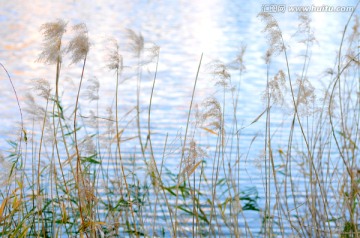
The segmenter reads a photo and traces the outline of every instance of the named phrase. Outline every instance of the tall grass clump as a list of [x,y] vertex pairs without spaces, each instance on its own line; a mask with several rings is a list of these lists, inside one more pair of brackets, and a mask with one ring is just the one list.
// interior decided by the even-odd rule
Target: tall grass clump
[[[343,54],[344,41],[352,15],[344,29],[336,64],[333,69],[327,71],[327,82],[332,82],[322,90],[323,95],[317,94],[317,90],[312,84],[307,74],[308,70],[311,66],[311,49],[316,40],[313,33],[309,16],[304,14],[299,16],[299,26],[295,36],[304,50],[304,59],[301,72],[293,72],[288,48],[284,41],[280,27],[273,16],[263,12],[260,16],[265,23],[264,31],[268,34],[269,44],[269,49],[264,59],[267,65],[267,88],[263,96],[267,104],[266,119],[265,157],[264,169],[266,176],[265,182],[266,194],[265,216],[266,220],[264,232],[269,236],[274,233],[275,227],[282,232],[287,224],[291,227],[292,233],[297,236],[344,236],[357,237],[358,224],[356,217],[359,211],[356,207],[359,193],[354,190],[358,186],[353,171],[357,170],[355,145],[350,146],[348,139],[354,142],[358,139],[356,121],[358,117],[358,95],[353,91],[354,86],[358,87],[357,72],[359,66],[346,59],[356,44],[355,34],[358,38],[357,24],[356,20],[347,45],[348,49]],[[279,149],[278,154],[274,154],[272,138],[276,132],[271,132],[271,112],[274,105],[286,107],[291,119],[289,123],[290,127],[286,149]],[[284,58],[285,66],[272,78],[268,75],[272,58],[282,54]],[[279,158],[283,161],[280,178],[276,163],[280,160],[275,158]],[[343,151],[352,150],[345,156]],[[272,190],[276,196],[270,196]],[[340,139],[345,134],[347,139]],[[345,189],[349,185],[352,189]],[[301,199],[300,194],[306,198]]]
[[[359,20],[352,13],[344,29],[334,65],[321,74],[321,85],[310,76],[312,50],[317,43],[309,15],[300,14],[298,27],[292,36],[295,46],[301,49],[301,66],[292,59],[298,58],[284,38],[281,26],[271,14],[261,12],[259,16],[265,25],[264,32],[269,44],[263,58],[264,89],[261,93],[263,110],[251,121],[244,123],[241,116],[243,76],[247,74],[245,63],[247,47],[243,43],[232,61],[208,60],[205,53],[199,57],[194,74],[189,97],[177,131],[158,133],[155,109],[159,78],[158,69],[161,65],[161,48],[145,39],[141,34],[129,29],[120,40],[112,38],[105,41],[104,60],[101,75],[114,86],[103,95],[101,78],[89,64],[92,58],[91,34],[84,23],[72,26],[61,19],[41,26],[44,40],[38,63],[44,63],[51,78],[36,78],[24,102],[17,99],[21,116],[21,126],[16,138],[8,141],[9,149],[0,154],[0,170],[3,175],[0,179],[0,235],[6,237],[216,237],[359,237],[359,152],[358,148],[360,116],[359,47]],[[202,96],[197,92],[202,83],[212,84],[212,92]],[[123,90],[133,90],[130,94],[134,96],[130,106],[123,95]],[[9,71],[1,64],[8,79],[13,82]],[[106,95],[110,101],[101,102]]]

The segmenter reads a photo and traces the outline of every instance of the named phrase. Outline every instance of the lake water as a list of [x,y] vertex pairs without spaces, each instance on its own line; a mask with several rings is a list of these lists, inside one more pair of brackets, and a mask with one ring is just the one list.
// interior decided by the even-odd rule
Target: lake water
[[[180,130],[184,133],[193,86],[200,58],[203,52],[203,60],[195,95],[195,102],[199,103],[209,95],[221,96],[206,65],[213,60],[219,60],[228,63],[235,59],[242,45],[247,46],[244,58],[246,69],[240,79],[236,71],[231,71],[234,84],[240,83],[237,117],[240,127],[248,125],[263,112],[266,106],[261,98],[266,87],[266,65],[263,58],[268,46],[265,33],[262,32],[264,25],[257,16],[269,1],[196,0],[192,1],[177,0],[171,1],[138,0],[132,1],[67,0],[61,1],[12,1],[0,0],[0,61],[8,70],[12,78],[19,97],[21,106],[26,109],[27,94],[36,78],[45,78],[52,82],[55,75],[55,66],[36,62],[42,46],[42,36],[39,30],[42,24],[59,19],[68,21],[69,26],[79,23],[86,23],[92,44],[85,72],[85,80],[95,77],[100,80],[100,115],[105,116],[107,107],[113,105],[115,82],[114,73],[107,70],[104,60],[108,40],[111,36],[120,42],[120,50],[124,49],[124,61],[125,67],[133,62],[125,57],[131,55],[126,50],[125,29],[129,28],[142,34],[146,42],[152,42],[160,46],[160,54],[157,79],[154,93],[151,123],[156,157],[161,158],[165,137],[168,132],[170,142],[177,137]],[[311,83],[318,88],[324,83],[322,76],[327,67],[332,69],[345,24],[350,16],[350,12],[312,12],[310,15],[317,43],[311,48],[311,64],[308,69],[307,74]],[[262,152],[265,130],[265,117],[241,131],[241,141],[240,149],[246,158],[243,184],[256,187],[260,198],[259,205],[263,207],[264,189],[264,177],[255,162]],[[6,153],[7,146],[4,140],[15,139],[13,129],[19,125],[19,113],[11,86],[5,74],[1,70],[0,77],[0,152]],[[294,35],[298,25],[298,13],[287,11],[275,14],[287,45],[294,79],[301,72],[303,59],[301,55],[304,51]],[[75,91],[73,85],[77,85],[81,72],[81,65],[70,65],[65,60],[62,78],[64,85],[64,104],[73,102]],[[143,130],[146,130],[147,110],[155,65],[151,64],[143,69],[140,103],[143,107],[142,120]],[[120,85],[120,110],[124,113],[132,109],[136,104],[136,81],[131,78]],[[289,114],[273,114],[272,123],[279,130],[275,137],[278,144],[273,148],[282,148],[286,145],[288,133],[287,129],[290,124]],[[335,6],[355,6],[357,1],[285,1],[281,2],[287,7],[292,6],[330,5]],[[273,58],[269,73],[273,75],[280,69],[285,70],[283,55]],[[86,107],[87,103],[83,96],[80,102],[82,115],[87,116],[96,104]],[[177,169],[178,163],[175,158],[170,158],[165,161],[165,167]],[[130,142],[124,145],[124,151],[133,149],[134,145]],[[127,129],[128,136],[136,134],[136,130]],[[227,103],[226,113],[231,114],[231,104]],[[200,142],[204,145],[210,144],[213,138]],[[252,145],[252,139],[257,135],[256,139]],[[231,126],[231,117],[227,121]]]

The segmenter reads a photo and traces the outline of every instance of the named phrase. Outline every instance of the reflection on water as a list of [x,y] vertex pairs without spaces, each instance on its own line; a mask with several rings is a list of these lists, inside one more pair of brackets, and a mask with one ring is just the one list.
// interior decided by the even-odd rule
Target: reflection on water
[[[59,18],[74,24],[84,21],[89,29],[89,35],[93,44],[90,55],[88,77],[100,76],[103,91],[112,90],[111,76],[104,74],[103,55],[107,37],[114,37],[121,40],[126,27],[142,33],[147,41],[155,43],[161,47],[158,81],[154,104],[166,113],[169,105],[158,105],[157,101],[165,101],[177,109],[184,110],[183,105],[187,105],[200,54],[204,53],[205,63],[218,58],[228,63],[235,58],[242,44],[247,44],[247,49],[244,60],[247,70],[242,79],[240,103],[243,107],[238,112],[242,122],[248,123],[262,111],[263,105],[257,99],[265,84],[265,66],[262,58],[266,48],[266,39],[261,31],[262,27],[257,16],[263,3],[234,1],[222,2],[214,0],[205,2],[197,1],[192,2],[180,1],[169,2],[141,1],[109,1],[105,4],[98,1],[83,2],[79,1],[37,1],[33,3],[16,1],[1,1],[0,16],[0,26],[2,61],[11,73],[21,98],[33,79],[41,77],[52,79],[53,75],[48,66],[35,62],[39,53],[42,41],[39,28],[44,23]],[[313,69],[309,69],[308,76],[314,78],[315,84],[319,76],[319,70],[332,66],[332,58],[340,39],[339,34],[349,13],[312,13],[313,23],[319,44],[313,48]],[[297,24],[297,14],[287,12],[276,15],[284,32],[285,39],[292,43],[291,37]],[[206,95],[211,85],[208,81],[209,77],[205,72],[201,72],[197,95]],[[5,89],[0,98],[3,106],[7,101],[14,102],[7,80],[2,80],[1,87]],[[19,114],[12,107],[2,106],[4,122],[11,118],[16,118]],[[291,60],[302,62],[297,55],[302,53],[295,47],[290,49],[294,56]],[[343,5],[354,5],[354,1],[345,1]],[[232,81],[239,80],[235,73]],[[130,91],[124,88],[125,95]],[[2,128],[3,133],[7,130]],[[281,64],[284,62],[273,62]]]
[[[104,60],[108,38],[113,37],[119,40],[125,57],[124,62],[126,67],[132,63],[127,57],[130,53],[126,51],[125,29],[129,28],[142,33],[146,41],[156,43],[160,48],[160,58],[152,108],[151,124],[153,136],[155,153],[161,156],[165,137],[169,132],[169,141],[175,139],[182,127],[182,134],[186,125],[187,112],[191,98],[192,89],[201,53],[205,54],[196,90],[195,101],[199,102],[207,96],[217,91],[206,66],[208,62],[217,59],[227,62],[233,61],[244,43],[247,47],[244,59],[246,70],[242,76],[241,81],[237,71],[232,71],[232,83],[240,86],[237,116],[239,125],[247,126],[265,109],[264,103],[260,100],[266,84],[266,66],[263,59],[267,46],[263,26],[257,16],[264,1],[222,1],[218,0],[204,1],[118,1],[114,0],[103,2],[94,0],[42,1],[8,1],[0,0],[0,43],[1,61],[7,68],[11,75],[20,98],[21,105],[25,107],[26,96],[35,78],[46,78],[54,81],[55,66],[36,62],[41,46],[42,38],[39,29],[42,24],[58,18],[68,21],[70,26],[83,21],[87,25],[92,45],[85,74],[85,80],[96,76],[101,84],[100,113],[105,117],[106,108],[114,103],[114,75],[106,70]],[[308,75],[314,85],[322,85],[319,80],[323,70],[332,66],[334,54],[341,39],[341,32],[350,13],[312,13],[313,25],[318,44],[314,46],[312,53],[312,63],[308,70]],[[248,167],[243,169],[247,179],[244,183],[259,186],[259,197],[264,197],[262,172],[255,168],[253,161],[260,156],[263,144],[264,122],[262,117],[259,128],[256,123],[242,130],[240,150],[247,151],[250,144],[253,148],[248,155]],[[13,93],[5,75],[0,73],[0,97],[1,125],[0,129],[1,151],[6,148],[4,141],[15,136],[10,133],[20,120]],[[289,43],[289,55],[293,72],[301,72],[304,49],[297,45],[294,35],[298,23],[297,14],[287,12],[275,15],[284,34],[285,41]],[[65,64],[62,76],[64,95],[64,104],[72,102],[80,74],[80,66]],[[131,74],[124,75],[130,79],[124,81],[120,88],[120,108],[124,113],[132,110],[136,104],[136,82]],[[148,105],[155,65],[151,64],[148,69],[144,69],[140,95],[141,105]],[[290,120],[280,114],[272,119],[274,125],[278,125],[280,131],[275,137],[279,144],[287,141],[286,136],[281,134],[281,128],[285,128],[289,125],[281,122]],[[286,63],[281,59],[274,59],[269,73],[274,74]],[[176,168],[177,162],[175,158],[166,162],[166,166]],[[147,107],[143,107],[142,121],[146,124],[147,116]],[[83,105],[81,109],[84,116],[89,115],[90,111]],[[342,5],[355,5],[355,1],[343,1]],[[135,133],[132,128],[128,128],[129,138]],[[230,103],[225,111],[230,113],[232,109]],[[124,144],[125,150],[134,146],[130,144]],[[258,136],[259,140],[251,141]]]

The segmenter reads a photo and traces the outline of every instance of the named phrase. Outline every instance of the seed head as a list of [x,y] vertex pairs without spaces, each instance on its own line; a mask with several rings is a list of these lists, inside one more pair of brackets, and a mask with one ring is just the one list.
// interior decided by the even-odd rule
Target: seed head
[[87,28],[85,24],[78,24],[73,27],[73,29],[76,33],[76,34],[69,44],[67,50],[68,53],[71,53],[71,58],[72,64],[73,64],[85,59],[89,51],[90,45],[89,39],[87,33],[88,33]]
[[285,74],[281,69],[274,77],[273,79],[269,81],[268,86],[268,93],[266,90],[263,94],[263,100],[265,100],[269,96],[273,104],[274,103],[280,105],[280,106],[284,104],[285,98],[285,94],[287,90],[285,76]]
[[40,55],[38,59],[39,62],[42,62],[50,64],[54,64],[58,62],[61,62],[61,58],[62,50],[61,51],[62,37],[63,35],[66,31],[66,27],[67,23],[66,23],[62,20],[56,20],[58,21],[43,24],[41,27],[41,31],[42,31],[44,37],[43,50]]
[[270,13],[263,12],[258,15],[258,17],[261,17],[261,20],[266,23],[265,27],[263,30],[263,32],[267,33],[268,40],[270,48],[269,49],[271,53],[270,55],[274,54],[272,53],[278,54],[286,49],[285,48],[282,38],[282,34],[278,24],[276,20]]
[[202,113],[200,113],[200,117],[199,122],[204,126],[210,129],[217,130],[221,129],[222,117],[222,112],[220,104],[216,98],[212,97],[210,97],[205,100],[202,105],[203,109]]
[[109,45],[108,50],[109,52],[107,56],[107,67],[111,70],[118,70],[118,72],[121,72],[123,69],[123,58],[121,54],[120,53],[119,46],[118,42],[114,39],[110,39],[109,41]]
[[131,51],[135,54],[136,57],[140,57],[141,54],[144,49],[144,40],[143,36],[139,33],[140,34],[136,34],[133,30],[129,29],[127,29],[127,34],[128,38],[130,41],[130,47]]
[[97,77],[92,77],[94,78],[89,79],[88,83],[89,83],[86,88],[85,95],[86,97],[90,102],[93,101],[99,100],[99,95],[100,83]]
[[38,96],[40,96],[46,99],[49,99],[51,91],[52,90],[50,84],[47,79],[39,78],[41,79],[36,79],[33,88],[36,92],[37,91]]
[[216,82],[215,85],[218,85],[224,87],[228,87],[230,83],[230,80],[231,76],[228,70],[228,67],[222,62],[218,60],[217,60],[210,62],[207,67],[208,67]]

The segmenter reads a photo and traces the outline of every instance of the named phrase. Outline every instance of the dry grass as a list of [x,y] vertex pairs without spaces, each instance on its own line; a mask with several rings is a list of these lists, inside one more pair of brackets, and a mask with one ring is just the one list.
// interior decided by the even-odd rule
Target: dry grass
[[[101,84],[97,78],[84,79],[87,57],[91,47],[87,29],[84,24],[75,25],[69,33],[73,35],[69,42],[64,42],[63,37],[67,32],[68,24],[61,20],[43,24],[44,46],[38,60],[54,66],[55,89],[46,79],[37,79],[33,86],[34,92],[27,97],[26,116],[34,123],[22,126],[18,140],[8,142],[10,147],[7,153],[0,156],[0,167],[3,175],[0,181],[0,235],[6,237],[120,237],[129,236],[182,237],[186,236],[285,237],[359,237],[360,194],[359,149],[360,100],[359,65],[359,20],[351,17],[344,30],[335,66],[323,75],[328,83],[324,89],[315,89],[307,75],[307,68],[311,66],[310,60],[311,48],[316,41],[309,15],[299,15],[299,26],[294,35],[305,48],[303,68],[298,71],[292,71],[291,59],[278,22],[272,15],[264,13],[259,15],[265,24],[264,31],[269,39],[269,47],[264,56],[264,63],[267,67],[267,85],[262,94],[264,111],[247,126],[240,128],[238,114],[241,76],[246,72],[244,57],[247,47],[242,46],[237,57],[228,63],[213,61],[205,67],[212,77],[215,94],[198,100],[203,102],[195,106],[197,82],[203,65],[201,56],[188,109],[185,128],[171,141],[165,136],[162,153],[154,150],[152,119],[152,101],[156,86],[158,64],[161,59],[160,48],[145,41],[142,35],[127,29],[127,49],[132,52],[134,65],[125,66],[119,42],[114,39],[108,40],[105,64],[114,74],[114,103],[105,110],[99,106]],[[65,56],[69,56],[72,67],[81,62],[73,105],[64,107],[59,87],[64,83],[61,73]],[[119,88],[124,80],[124,70],[132,71],[136,78],[136,105],[129,111],[122,110]],[[247,181],[248,154],[261,154],[258,161],[263,183],[260,187],[243,186]],[[152,87],[148,105],[141,105],[141,85],[144,66],[154,66]],[[256,134],[250,142],[242,140],[242,132],[259,125],[262,136]],[[273,123],[274,114],[284,113],[286,128],[275,127]],[[282,68],[272,70],[272,61],[276,56],[286,61]],[[286,135],[286,145],[277,141],[279,130]],[[177,167],[166,167],[166,161],[176,159]],[[92,106],[88,116],[83,113],[88,104]],[[251,146],[262,140],[260,148]],[[248,148],[243,150],[243,143],[249,143]]]

